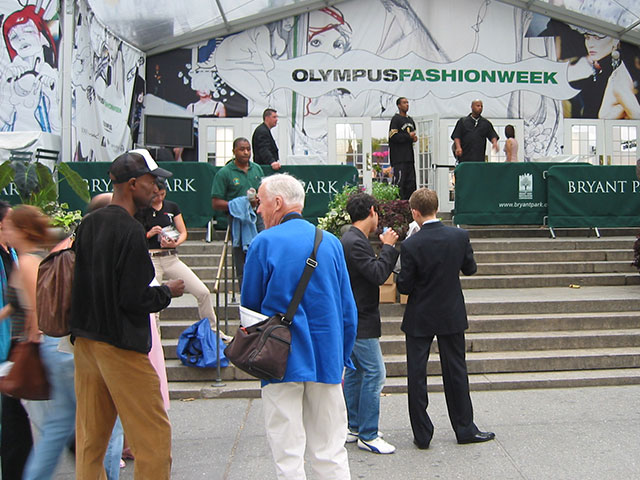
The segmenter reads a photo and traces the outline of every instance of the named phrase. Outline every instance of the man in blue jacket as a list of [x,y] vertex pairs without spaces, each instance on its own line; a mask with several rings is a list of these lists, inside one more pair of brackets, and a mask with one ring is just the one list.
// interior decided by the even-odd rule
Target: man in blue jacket
[[[304,479],[304,455],[306,450],[317,478],[350,479],[347,453],[344,445],[347,417],[341,383],[344,366],[353,368],[350,358],[356,334],[357,314],[342,247],[337,238],[324,231],[317,255],[317,264],[291,325],[292,340],[286,373],[282,381],[264,382],[262,390],[263,407],[267,437],[275,460],[278,479]],[[258,191],[259,209],[266,227],[253,241],[247,253],[241,299],[242,306],[269,316],[287,310],[314,244],[315,227],[301,217],[305,197],[303,185],[291,175],[278,174],[263,178]]]

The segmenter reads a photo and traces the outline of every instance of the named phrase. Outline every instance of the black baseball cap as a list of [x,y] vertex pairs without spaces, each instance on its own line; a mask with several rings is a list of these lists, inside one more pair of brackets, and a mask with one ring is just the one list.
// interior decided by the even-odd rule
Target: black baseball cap
[[117,157],[112,163],[108,172],[114,184],[124,183],[132,178],[136,178],[148,173],[154,176],[167,178],[172,176],[172,172],[164,169],[160,168],[152,157],[148,150],[144,149],[135,149],[127,152]]

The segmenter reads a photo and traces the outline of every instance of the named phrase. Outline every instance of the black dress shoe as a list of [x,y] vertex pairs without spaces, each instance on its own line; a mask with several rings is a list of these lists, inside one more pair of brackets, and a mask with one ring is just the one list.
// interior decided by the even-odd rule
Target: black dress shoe
[[414,439],[413,442],[415,446],[419,449],[424,450],[429,449],[429,443],[425,444],[418,443],[416,439]]
[[494,439],[496,435],[492,432],[479,432],[474,435],[470,437],[462,439],[458,439],[458,444],[464,444],[479,443],[489,441]]

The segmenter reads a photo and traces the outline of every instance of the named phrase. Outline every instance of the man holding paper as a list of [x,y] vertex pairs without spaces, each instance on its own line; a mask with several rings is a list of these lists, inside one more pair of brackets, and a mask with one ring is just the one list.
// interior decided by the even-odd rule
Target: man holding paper
[[[312,467],[318,478],[350,479],[349,466],[344,441],[347,428],[347,414],[341,386],[343,367],[354,368],[350,358],[356,335],[357,313],[341,243],[330,233],[324,232],[316,257],[317,263],[292,322],[291,330],[292,338],[286,373],[282,381],[263,382],[262,395],[267,437],[275,460],[278,479],[304,479],[304,455],[306,449]],[[258,191],[259,209],[267,229],[255,238],[247,253],[241,297],[242,306],[268,316],[286,311],[314,246],[315,227],[301,217],[305,195],[303,185],[290,175],[276,174],[263,179]]]

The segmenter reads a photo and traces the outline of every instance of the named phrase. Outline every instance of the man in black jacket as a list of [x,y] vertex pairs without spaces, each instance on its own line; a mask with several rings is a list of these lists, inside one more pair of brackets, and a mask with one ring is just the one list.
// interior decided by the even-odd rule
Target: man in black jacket
[[155,181],[157,176],[169,177],[172,173],[159,168],[147,150],[134,150],[118,156],[111,165],[109,174],[114,190],[111,204],[88,215],[78,229],[74,247],[76,252],[70,326],[75,341],[76,419],[76,477],[86,479],[104,478],[103,459],[116,417],[120,415],[125,433],[135,457],[135,478],[170,479],[171,459],[171,428],[161,395],[158,376],[148,358],[151,342],[149,314],[165,308],[173,297],[182,295],[185,283],[181,280],[171,280],[161,286],[149,287],[154,277],[154,268],[149,256],[143,227],[133,216],[137,209],[149,206],[159,191]]
[[358,442],[358,448],[380,454],[387,454],[395,452],[395,447],[383,440],[378,430],[380,401],[380,396],[386,377],[386,371],[379,343],[381,332],[381,322],[379,310],[379,288],[391,274],[399,254],[394,247],[399,236],[390,228],[379,236],[383,246],[377,258],[367,238],[378,227],[378,217],[375,198],[365,193],[354,195],[348,200],[346,208],[351,218],[353,225],[341,238],[352,288],[358,311],[358,326],[356,340],[351,356],[356,370],[347,369],[344,378],[344,392],[348,413],[348,423],[347,442]]
[[398,109],[398,113],[393,116],[389,128],[389,138],[390,162],[393,169],[393,183],[399,186],[401,199],[408,200],[410,196],[416,189],[416,179],[415,172],[413,143],[417,141],[416,126],[412,118],[407,114],[409,107],[409,103],[408,99],[404,97],[399,97],[396,102]]
[[270,130],[276,126],[278,121],[278,116],[276,110],[268,108],[263,111],[263,123],[258,126],[255,130],[252,137],[252,141],[254,157],[254,162],[260,165],[270,165],[273,170],[279,170],[281,166],[279,159],[279,155],[278,148],[272,135]]
[[465,230],[443,225],[437,218],[438,200],[436,192],[422,187],[413,193],[409,201],[414,220],[422,226],[420,230],[404,241],[401,248],[401,271],[397,279],[397,287],[400,292],[409,295],[401,328],[406,336],[406,344],[409,412],[414,438],[414,444],[421,449],[428,449],[433,433],[433,425],[426,411],[428,404],[426,372],[430,349],[433,339],[437,334],[445,395],[450,420],[459,444],[483,442],[494,439],[493,432],[480,432],[473,421],[473,410],[470,397],[466,363],[464,330],[468,328],[465,305],[459,277],[459,271],[466,275],[474,274],[477,268],[468,234]]

